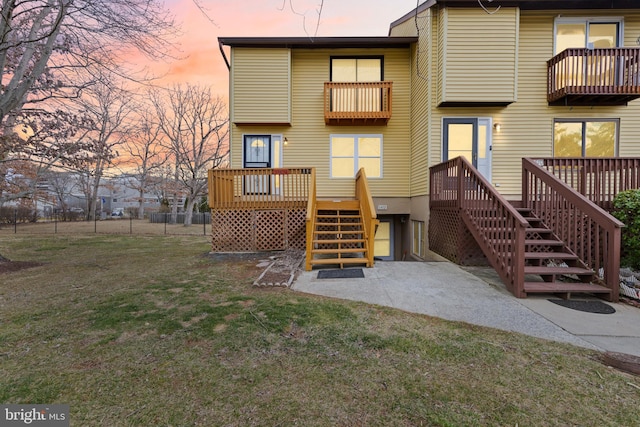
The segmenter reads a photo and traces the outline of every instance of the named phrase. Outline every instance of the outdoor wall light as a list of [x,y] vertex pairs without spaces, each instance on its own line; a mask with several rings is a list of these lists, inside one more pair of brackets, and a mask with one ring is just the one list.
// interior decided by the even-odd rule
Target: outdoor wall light
[[502,128],[502,125],[499,123],[495,123],[493,126],[495,131],[498,132],[500,132]]
[[288,145],[288,138],[285,137],[284,140],[284,144],[285,146]]

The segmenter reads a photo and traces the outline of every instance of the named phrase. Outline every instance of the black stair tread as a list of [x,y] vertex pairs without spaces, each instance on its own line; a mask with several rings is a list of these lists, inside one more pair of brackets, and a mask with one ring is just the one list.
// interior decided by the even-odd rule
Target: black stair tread
[[566,292],[587,293],[601,293],[610,294],[612,290],[603,286],[594,284],[586,283],[556,282],[524,282],[524,289],[525,293],[562,293]]
[[524,252],[525,259],[561,259],[568,260],[577,259],[580,258],[576,255],[564,252]]
[[313,249],[311,250],[312,254],[326,254],[347,253],[360,253],[365,252],[365,248],[342,248],[340,249]]
[[536,266],[525,266],[524,269],[525,274],[547,275],[556,274],[568,274],[585,275],[589,274],[593,275],[595,273],[591,270],[578,267],[558,267]]

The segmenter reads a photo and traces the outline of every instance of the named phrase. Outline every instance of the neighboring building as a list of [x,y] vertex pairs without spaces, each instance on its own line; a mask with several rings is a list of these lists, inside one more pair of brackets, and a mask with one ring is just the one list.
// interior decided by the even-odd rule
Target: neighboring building
[[490,3],[492,13],[485,12],[476,1],[430,0],[392,23],[388,37],[291,38],[219,38],[220,44],[229,48],[231,130],[231,168],[315,168],[317,199],[346,199],[354,196],[354,178],[359,168],[364,167],[380,225],[376,234],[376,256],[388,259],[424,259],[429,245],[429,167],[459,156],[465,157],[503,197],[516,202],[522,200],[522,158],[585,157],[640,157],[640,84],[640,2],[624,0],[544,1],[498,1]]

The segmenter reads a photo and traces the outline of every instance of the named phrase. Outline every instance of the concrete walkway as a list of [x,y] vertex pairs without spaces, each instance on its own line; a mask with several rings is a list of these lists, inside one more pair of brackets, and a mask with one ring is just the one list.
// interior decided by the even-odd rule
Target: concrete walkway
[[491,268],[472,268],[464,269],[447,261],[431,262],[387,262],[377,261],[374,268],[363,268],[365,278],[355,279],[317,279],[318,271],[302,272],[292,285],[292,289],[307,293],[380,305],[455,321],[460,321],[572,344],[601,351],[612,351],[640,356],[640,309],[629,305],[608,303],[617,311],[613,314],[601,314],[587,313],[560,306],[546,299],[555,297],[548,295],[518,299],[511,295]]

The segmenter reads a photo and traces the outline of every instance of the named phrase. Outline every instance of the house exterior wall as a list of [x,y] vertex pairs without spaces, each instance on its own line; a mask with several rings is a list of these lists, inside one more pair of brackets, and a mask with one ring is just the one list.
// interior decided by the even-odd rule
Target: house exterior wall
[[[640,100],[632,101],[626,106],[587,106],[583,107],[549,106],[547,102],[547,61],[554,56],[554,19],[559,15],[566,17],[623,17],[623,46],[635,47],[640,28],[640,11],[585,10],[523,11],[517,12],[510,8],[502,8],[494,15],[469,13],[466,9],[457,10],[433,7],[419,14],[418,22],[421,29],[417,46],[412,53],[412,130],[411,197],[428,194],[428,167],[442,162],[442,122],[444,118],[466,117],[471,118],[485,117],[502,126],[501,132],[492,132],[492,182],[501,193],[510,199],[519,200],[521,190],[521,158],[526,157],[553,157],[553,131],[554,119],[619,119],[618,156],[640,156]],[[510,27],[519,33],[511,36],[510,40],[517,40],[516,78],[502,76],[492,82],[473,79],[453,79],[448,67],[444,52],[451,44],[451,31],[440,28],[445,24],[456,29],[473,28],[470,21],[472,17],[481,23],[475,23],[475,35],[487,20],[502,19],[509,22],[518,15],[518,22]],[[514,95],[515,102],[506,106],[488,107],[484,106],[438,107],[447,93],[468,94],[467,102],[475,102],[479,85],[502,93],[511,93],[514,89],[512,82],[517,82]],[[415,21],[411,19],[391,29],[391,36],[415,35]],[[427,65],[431,72],[428,77],[418,76],[416,63]],[[488,56],[487,61],[500,65],[501,60]],[[506,69],[514,69],[514,62],[508,59]],[[503,12],[507,18],[499,17]],[[431,99],[427,104],[423,99]]]
[[232,51],[230,80],[231,88],[231,121],[238,123],[291,123],[291,54],[290,49],[278,48],[265,49],[245,48],[237,48]]
[[442,24],[439,28],[441,47],[437,53],[443,57],[438,59],[443,65],[437,76],[439,86],[438,95],[438,104],[457,102],[498,103],[508,103],[516,100],[517,78],[517,61],[519,9],[504,7],[491,16],[478,7],[472,8],[443,8]]
[[[283,167],[315,167],[317,176],[317,196],[323,198],[354,197],[354,179],[330,179],[330,138],[332,134],[374,134],[383,136],[382,169],[383,178],[369,178],[369,185],[374,197],[408,197],[411,153],[410,112],[411,87],[410,80],[410,48],[373,48],[369,49],[294,49],[291,53],[291,96],[292,114],[290,126],[277,124],[251,125],[231,123],[232,168],[242,168],[242,148],[243,134],[278,134],[287,139],[287,145],[283,147]],[[384,56],[384,80],[393,82],[392,116],[387,125],[332,126],[324,123],[324,82],[330,81],[330,57],[335,56],[364,56]],[[243,74],[244,70],[234,70],[233,74]],[[241,68],[243,63],[234,62],[234,66]],[[236,80],[232,85],[232,89],[241,83]],[[269,104],[262,103],[262,108],[268,108]]]

